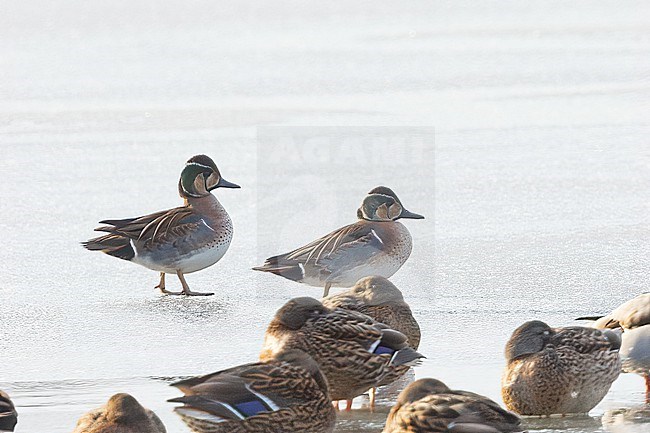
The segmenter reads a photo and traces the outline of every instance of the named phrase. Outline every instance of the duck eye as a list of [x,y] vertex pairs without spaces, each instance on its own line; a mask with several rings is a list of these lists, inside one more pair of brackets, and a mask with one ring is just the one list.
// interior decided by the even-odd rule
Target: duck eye
[[204,176],[205,176],[206,188],[209,190],[215,189],[217,186],[220,180],[220,176],[219,176],[213,171],[209,171],[211,172],[206,172]]
[[543,335],[548,335],[551,333],[547,330],[543,332]]
[[321,311],[317,309],[315,309],[311,311],[312,315],[317,316],[315,315],[319,315]]

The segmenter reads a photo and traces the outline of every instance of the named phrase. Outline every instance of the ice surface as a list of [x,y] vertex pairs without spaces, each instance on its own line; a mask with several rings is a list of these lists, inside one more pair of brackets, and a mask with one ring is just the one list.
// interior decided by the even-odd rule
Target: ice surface
[[[403,291],[424,331],[420,349],[428,358],[415,374],[437,377],[453,388],[470,389],[498,400],[504,343],[516,325],[533,318],[557,325],[573,324],[573,317],[604,312],[648,288],[650,175],[650,129],[648,118],[650,51],[649,5],[644,2],[408,2],[349,2],[133,1],[41,3],[31,0],[5,2],[0,19],[0,197],[1,329],[0,387],[12,395],[20,412],[18,433],[59,433],[71,431],[78,417],[116,392],[129,392],[160,415],[171,433],[187,431],[165,400],[179,394],[167,383],[180,376],[206,373],[255,359],[269,318],[289,297],[319,294],[320,290],[249,270],[268,256],[295,248],[353,220],[364,193],[381,183],[394,188],[407,208],[427,218],[405,221],[414,239],[413,255],[392,280]],[[196,152],[212,155],[225,177],[243,188],[216,192],[234,221],[235,237],[226,258],[209,269],[186,276],[193,290],[217,292],[207,300],[160,297],[155,272],[81,248],[79,242],[88,239],[100,219],[130,217],[179,205],[176,186],[183,162]],[[642,404],[643,384],[638,376],[624,375],[591,415]],[[530,421],[532,430],[600,432],[599,418]],[[380,431],[384,414],[344,414],[339,431]],[[170,276],[169,287],[176,290],[178,282]]]

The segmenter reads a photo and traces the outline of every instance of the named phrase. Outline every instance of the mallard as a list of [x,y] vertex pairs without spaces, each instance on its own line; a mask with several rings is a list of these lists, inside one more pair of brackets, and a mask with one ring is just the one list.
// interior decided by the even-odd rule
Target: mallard
[[350,289],[341,293],[327,297],[322,300],[323,305],[331,309],[336,308],[341,308],[352,311],[356,311],[367,315],[379,322],[406,335],[408,339],[408,346],[414,349],[418,349],[421,337],[420,327],[413,316],[409,305],[405,302],[401,291],[386,278],[379,276],[370,276],[361,279]]
[[[324,298],[321,303],[329,308],[341,308],[362,313],[404,334],[407,338],[408,347],[418,350],[421,337],[420,328],[402,294],[400,290],[386,278],[378,276],[364,277],[356,283],[354,287],[344,292]],[[404,365],[394,369],[391,373],[386,375],[378,385],[381,386],[390,384],[406,373],[411,367]],[[372,387],[370,391],[370,399],[371,407],[374,407],[376,388]]]
[[185,396],[168,400],[185,404],[174,410],[192,430],[199,433],[328,433],[333,431],[336,417],[328,392],[327,382],[313,359],[304,352],[297,350],[287,350],[264,362],[247,364],[203,376],[188,379],[172,384],[184,392]]
[[0,391],[0,431],[13,432],[15,427],[17,423],[17,419],[18,415],[14,405],[10,398],[4,391]]
[[120,393],[112,396],[105,405],[86,414],[80,418],[73,432],[76,433],[166,433],[166,430],[161,420],[150,410],[145,408],[131,395],[124,393]]
[[644,378],[646,387],[646,400],[650,403],[650,293],[644,293],[622,304],[607,315],[600,317],[587,317],[579,319],[591,319],[596,320],[593,326],[599,329],[619,329],[623,331],[620,352],[623,371],[627,373],[635,373],[640,375]]
[[604,333],[593,328],[579,327],[551,328],[546,323],[536,320],[527,322],[515,330],[506,346],[505,353],[507,364],[502,380],[502,396],[507,408],[522,415],[540,415],[586,413],[603,399],[614,380],[618,377],[621,367],[618,351],[621,340],[612,332]]
[[[230,188],[239,188],[239,186],[223,179],[215,163],[207,155],[196,155],[188,160],[180,176],[178,190],[185,202],[183,206],[140,217],[117,220],[104,220],[99,222],[106,225],[94,229],[109,234],[81,243],[85,248],[95,251],[101,251],[112,256],[139,264],[153,270],[160,272],[160,280],[157,286],[164,294],[179,295],[212,295],[191,291],[183,275],[204,269],[218,262],[225,254],[230,244],[233,234],[233,227],[229,215],[211,191],[219,187]],[[165,277],[167,273],[177,274],[182,286],[182,292],[169,292],[165,286]]]
[[471,392],[451,390],[443,383],[435,379],[427,378],[415,381],[402,391],[398,398],[396,405],[390,411],[383,433],[501,433],[522,431],[519,416],[500,407],[497,403],[486,397]]
[[412,240],[409,231],[397,220],[401,218],[422,219],[422,215],[413,213],[405,209],[396,194],[389,188],[381,186],[369,191],[357,213],[358,221],[338,229],[319,239],[288,253],[268,258],[263,265],[252,269],[278,275],[288,279],[313,286],[324,287],[323,297],[328,295],[330,287],[351,287],[361,278],[372,275],[390,277],[407,261],[412,249]]
[[310,354],[319,365],[329,384],[331,399],[335,401],[344,400],[348,401],[346,410],[350,410],[352,399],[373,387],[378,386],[387,375],[392,374],[400,367],[417,365],[424,356],[407,346],[407,339],[403,334],[375,321],[370,317],[363,314],[338,308],[330,310],[316,299],[305,297],[291,299],[278,311],[266,330],[264,344],[260,359],[265,360],[271,359],[279,352],[290,349],[298,349]]

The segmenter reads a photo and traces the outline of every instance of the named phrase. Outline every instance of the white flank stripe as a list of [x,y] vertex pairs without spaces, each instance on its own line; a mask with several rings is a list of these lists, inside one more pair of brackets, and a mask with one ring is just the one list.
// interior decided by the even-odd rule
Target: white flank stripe
[[383,245],[384,243],[382,239],[378,236],[374,230],[375,229],[371,229],[371,232],[379,242]]
[[[178,407],[173,410],[178,413],[195,419],[206,420],[211,422],[218,423],[228,421],[232,421],[229,419],[225,419],[221,417],[205,412],[201,410],[188,408],[184,407]],[[230,408],[228,410],[232,411],[234,415],[241,419],[241,414],[234,411]],[[225,407],[226,405],[221,404]]]
[[374,351],[379,345],[381,341],[382,340],[377,340],[376,342],[372,344],[369,350],[370,353],[374,353]]
[[200,220],[202,221],[204,225],[210,229],[211,231],[216,232],[216,230],[215,230],[210,226],[208,225],[204,219]]

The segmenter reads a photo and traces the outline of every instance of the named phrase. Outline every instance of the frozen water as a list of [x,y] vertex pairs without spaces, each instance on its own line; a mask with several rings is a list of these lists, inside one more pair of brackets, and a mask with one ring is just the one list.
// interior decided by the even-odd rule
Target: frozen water
[[[650,53],[649,3],[641,2],[408,2],[305,2],[177,1],[43,2],[5,1],[0,19],[0,178],[1,300],[0,387],[12,395],[20,412],[18,433],[59,433],[71,431],[78,417],[116,392],[129,392],[160,415],[171,433],[187,431],[165,400],[179,394],[167,384],[179,376],[205,373],[255,359],[269,318],[289,297],[321,294],[320,290],[249,270],[266,257],[303,244],[355,219],[355,210],[366,192],[380,183],[394,188],[408,209],[426,216],[426,220],[405,222],[414,237],[413,255],[392,280],[404,293],[423,329],[421,351],[429,357],[415,375],[438,377],[452,387],[474,390],[498,400],[504,343],[516,326],[534,317],[555,325],[573,324],[572,318],[606,311],[647,288],[649,263],[650,135],[648,120]],[[80,247],[100,219],[135,216],[179,205],[176,185],[183,162],[196,152],[213,156],[226,179],[242,185],[242,190],[216,191],[235,223],[235,236],[230,250],[219,264],[186,277],[193,290],[217,292],[208,299],[181,299],[159,296],[155,272]],[[644,384],[639,376],[622,375],[590,418],[527,420],[532,431],[602,432],[600,415],[642,404]],[[386,408],[378,414],[342,414],[339,431],[380,431]]]

